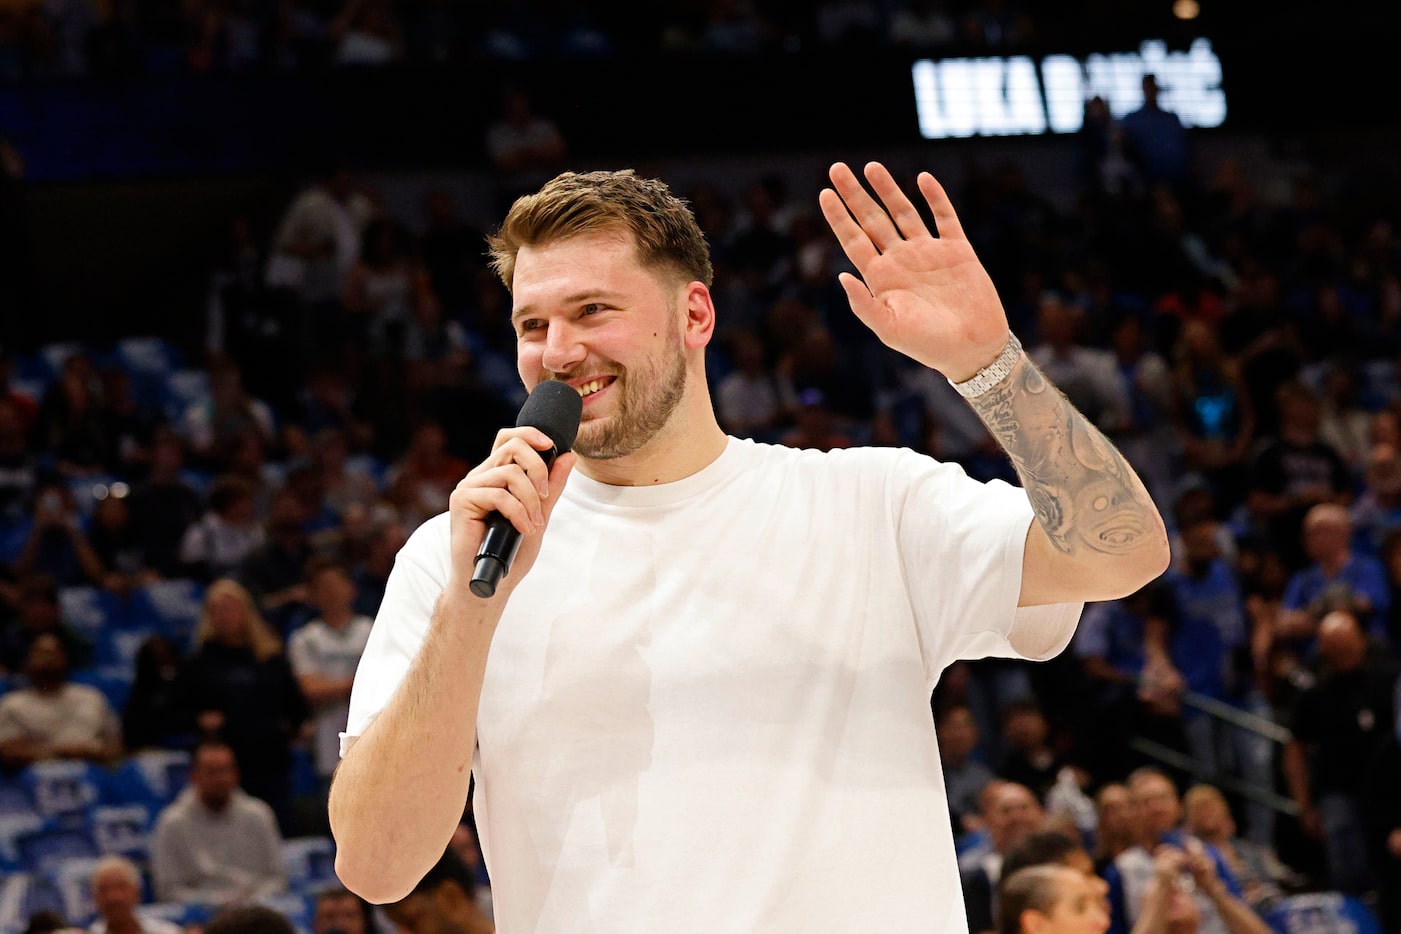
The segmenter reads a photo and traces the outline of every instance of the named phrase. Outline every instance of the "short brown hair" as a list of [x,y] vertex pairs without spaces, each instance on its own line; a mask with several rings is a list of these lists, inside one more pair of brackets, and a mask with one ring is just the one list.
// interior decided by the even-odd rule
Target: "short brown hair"
[[608,230],[631,232],[643,265],[688,281],[699,281],[708,286],[712,284],[713,274],[708,245],[689,207],[660,180],[640,178],[630,169],[584,173],[564,172],[545,184],[538,192],[517,198],[498,231],[488,237],[492,268],[509,290],[512,286],[516,256],[521,246],[546,244],[574,236]]

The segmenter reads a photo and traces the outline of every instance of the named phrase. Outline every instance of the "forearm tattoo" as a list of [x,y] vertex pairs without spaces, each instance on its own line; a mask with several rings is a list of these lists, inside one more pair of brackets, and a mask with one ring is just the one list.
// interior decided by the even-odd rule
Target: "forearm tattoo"
[[1011,459],[1027,492],[1038,522],[1056,548],[1069,555],[1082,554],[1084,549],[1111,555],[1128,555],[1149,542],[1157,526],[1155,505],[1122,455],[1048,380],[1025,356],[1001,383],[969,401]]

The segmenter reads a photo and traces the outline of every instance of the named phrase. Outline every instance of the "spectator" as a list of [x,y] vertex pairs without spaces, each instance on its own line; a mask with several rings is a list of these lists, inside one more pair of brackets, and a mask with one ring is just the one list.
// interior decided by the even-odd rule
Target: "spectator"
[[223,905],[285,891],[287,882],[282,859],[282,839],[270,807],[239,789],[239,768],[233,749],[219,742],[204,742],[194,749],[189,786],[158,815],[151,845],[151,865],[156,896],[160,901]]
[[205,595],[204,610],[195,634],[196,650],[182,663],[178,677],[182,709],[202,736],[219,738],[227,742],[237,756],[245,790],[269,804],[285,820],[290,785],[291,744],[308,715],[307,705],[281,647],[281,642],[259,614],[249,592],[234,580],[222,579],[211,584]]
[[734,368],[721,379],[716,391],[717,414],[721,423],[729,433],[737,436],[766,440],[779,423],[787,407],[779,391],[779,385],[765,358],[766,352],[762,339],[753,331],[742,330],[731,333],[729,345]]
[[450,930],[456,934],[490,934],[494,929],[492,922],[477,905],[473,897],[475,883],[468,867],[452,848],[447,848],[437,863],[429,869],[410,894],[403,899],[385,906],[385,913],[391,921],[407,934],[437,934]]
[[1306,559],[1299,546],[1304,516],[1314,506],[1325,503],[1346,505],[1351,498],[1351,479],[1346,465],[1339,454],[1322,440],[1319,434],[1319,403],[1313,393],[1302,382],[1290,381],[1281,385],[1276,393],[1280,424],[1278,437],[1266,443],[1255,458],[1247,504],[1256,535],[1281,547],[1290,567],[1300,567]]
[[384,66],[400,60],[405,52],[401,25],[395,13],[392,0],[348,0],[341,13],[331,24],[331,37],[336,44],[334,63],[343,66]]
[[1181,195],[1191,173],[1191,152],[1187,131],[1178,115],[1160,106],[1160,90],[1155,74],[1145,74],[1141,81],[1143,104],[1119,120],[1124,133],[1127,154],[1149,190],[1163,183]]
[[1109,928],[1109,916],[1099,892],[1103,885],[1100,880],[1077,869],[1055,862],[1027,866],[1010,875],[998,891],[998,934],[1102,934]]
[[32,430],[36,448],[52,457],[59,473],[66,477],[91,475],[102,472],[115,461],[115,454],[102,409],[101,385],[89,358],[84,353],[72,353],[64,362],[60,376],[44,394]]
[[136,654],[134,676],[129,696],[122,715],[122,733],[126,750],[131,753],[147,748],[180,748],[191,735],[178,704],[180,700],[178,679],[181,657],[173,642],[161,634],[152,634],[143,640]]
[[332,346],[339,346],[344,336],[344,329],[336,327],[339,305],[347,277],[359,256],[361,232],[374,212],[373,203],[357,186],[351,173],[342,167],[328,172],[293,199],[277,225],[265,275],[269,288],[289,290],[299,302],[312,311],[311,333]]
[[351,685],[373,623],[371,618],[354,613],[355,586],[346,568],[329,560],[312,564],[307,576],[310,601],[320,615],[292,634],[288,649],[290,664],[312,712],[314,765],[321,782],[322,813],[332,774],[339,762],[340,734],[346,726]]
[[51,482],[39,488],[33,519],[20,551],[13,564],[14,573],[21,577],[38,572],[54,578],[60,586],[79,586],[87,582],[102,582],[104,569],[85,532],[72,495],[67,486],[59,482]]
[[141,521],[133,516],[127,497],[109,491],[94,507],[89,542],[104,572],[98,582],[104,588],[121,596],[155,581],[159,577],[150,567],[139,526]]
[[276,430],[275,417],[267,403],[250,395],[244,388],[241,370],[232,359],[216,357],[208,364],[209,388],[207,396],[191,404],[182,415],[178,429],[200,463],[222,470],[229,466],[235,449],[245,434],[254,432],[266,442],[272,441]]
[[1104,874],[1110,864],[1124,851],[1137,844],[1142,837],[1142,832],[1138,826],[1129,787],[1121,783],[1112,782],[1103,786],[1095,796],[1096,820],[1094,859],[1096,872]]
[[1183,452],[1183,468],[1206,477],[1220,503],[1234,505],[1245,498],[1248,481],[1246,463],[1249,450],[1255,438],[1256,420],[1253,402],[1241,375],[1238,361],[1223,350],[1216,326],[1200,318],[1183,321],[1174,349],[1173,378],[1174,405],[1170,416]]
[[1244,900],[1254,910],[1261,913],[1268,911],[1271,903],[1283,896],[1286,885],[1299,883],[1294,873],[1282,863],[1273,848],[1237,836],[1235,820],[1225,797],[1215,786],[1200,784],[1189,788],[1183,798],[1185,813],[1185,829],[1193,836],[1218,850],[1241,884]]
[[1049,725],[1039,703],[1031,697],[1012,701],[1005,705],[1001,713],[1004,752],[998,765],[997,774],[1001,779],[1027,787],[1040,800],[1044,801],[1047,793],[1055,783],[1060,772],[1068,764],[1049,744]]
[[[1169,569],[1163,579],[1172,591],[1177,610],[1171,639],[1174,666],[1183,677],[1189,690],[1216,700],[1243,706],[1253,683],[1249,676],[1248,635],[1239,582],[1219,553],[1219,524],[1210,516],[1198,516],[1180,530],[1184,561],[1182,570]],[[1219,774],[1227,763],[1235,767],[1246,759],[1238,730],[1228,724],[1217,727],[1218,722],[1194,709],[1183,714],[1183,725],[1193,757],[1209,775]],[[1263,780],[1270,785],[1269,774]]]
[[108,855],[98,860],[90,875],[93,901],[98,917],[87,929],[88,934],[184,934],[181,926],[156,917],[138,915],[135,909],[141,904],[143,882],[140,871],[135,864],[122,856]]
[[368,904],[353,893],[341,887],[334,887],[323,890],[316,895],[311,928],[312,934],[376,934]]
[[1385,540],[1392,531],[1401,527],[1401,453],[1395,445],[1383,441],[1371,446],[1365,458],[1366,464],[1362,491],[1349,510],[1353,529],[1353,546],[1359,554],[1380,558]]
[[316,469],[319,473],[326,506],[334,515],[343,519],[348,508],[355,504],[368,509],[380,499],[376,482],[368,473],[351,467],[348,462],[350,448],[346,433],[343,429],[329,426],[320,430],[314,435],[310,453]]
[[187,530],[201,517],[203,506],[199,494],[183,477],[184,449],[179,436],[170,429],[158,430],[153,439],[148,471],[144,480],[135,484],[128,498],[129,512],[140,519],[134,525],[147,566],[163,577],[179,577],[184,571],[179,556],[180,545]]
[[29,444],[20,409],[12,399],[0,398],[0,529],[16,528],[21,526],[33,508],[35,495],[40,479],[39,462]]
[[[1180,696],[1186,684],[1171,655],[1170,636],[1176,610],[1169,587],[1154,583],[1121,600],[1088,605],[1071,645],[1081,663],[1094,722],[1092,733],[1099,736],[1144,736],[1174,748],[1185,749],[1185,736],[1182,731]],[[1134,765],[1128,750],[1117,744],[1093,743],[1084,750],[1085,765],[1091,773],[1099,776],[1122,775]]]
[[355,612],[360,615],[374,617],[378,612],[395,558],[407,539],[406,524],[395,517],[387,516],[378,520],[371,531],[368,550],[362,559],[350,566],[356,593]]
[[180,542],[178,558],[187,575],[203,581],[207,581],[234,573],[245,557],[264,541],[264,531],[257,521],[253,487],[244,477],[226,475],[213,482],[208,495],[208,511],[196,522],[187,528]]
[[219,910],[203,928],[203,934],[295,934],[296,929],[286,917],[272,908],[258,904],[234,904]]
[[13,689],[0,698],[0,759],[7,768],[18,769],[37,761],[56,759],[78,759],[104,764],[113,760],[122,749],[118,717],[104,695],[96,688],[69,682],[70,663],[62,642],[53,634],[41,634],[32,641],[24,668],[25,686]]
[[1231,934],[1271,934],[1271,929],[1233,893],[1218,873],[1219,864],[1203,851],[1199,843],[1189,840],[1186,851],[1173,846],[1162,846],[1154,854],[1150,879],[1146,884],[1138,918],[1132,934],[1195,934],[1215,929]]
[[1284,763],[1290,798],[1299,806],[1301,826],[1309,836],[1323,843],[1332,887],[1358,895],[1370,891],[1375,881],[1368,854],[1365,817],[1362,807],[1368,772],[1379,750],[1394,730],[1396,669],[1390,659],[1369,658],[1368,639],[1355,615],[1340,608],[1327,614],[1318,626],[1317,647],[1323,669],[1315,684],[1303,691],[1296,701],[1290,724],[1294,738],[1285,748]]
[[1169,503],[1172,480],[1179,474],[1177,443],[1171,420],[1174,398],[1172,372],[1164,358],[1151,347],[1141,319],[1137,314],[1125,313],[1112,331],[1112,344],[1116,362],[1128,394],[1129,416],[1115,440],[1121,451],[1139,475],[1155,501],[1161,504]]
[[1379,559],[1352,552],[1352,520],[1345,506],[1332,504],[1320,504],[1309,511],[1304,521],[1305,550],[1313,564],[1291,576],[1283,598],[1279,636],[1303,642],[1311,642],[1318,620],[1329,610],[1342,608],[1352,611],[1369,634],[1383,637],[1391,598],[1386,569]]
[[956,705],[943,710],[936,723],[936,733],[945,780],[945,787],[955,833],[968,833],[981,828],[982,822],[978,813],[980,800],[984,791],[996,778],[993,772],[976,754],[979,744],[978,727],[972,713],[966,706]]
[[413,513],[400,516],[408,526],[445,510],[449,494],[471,466],[447,450],[445,431],[435,422],[426,422],[415,429],[407,450],[390,468],[386,481],[389,487],[398,489],[403,508]]
[[821,389],[811,388],[798,392],[795,416],[795,425],[781,435],[778,442],[789,447],[813,449],[823,451],[850,447],[855,442],[837,427],[837,419]]
[[33,641],[43,634],[53,635],[59,640],[70,663],[76,667],[85,667],[92,653],[92,645],[62,620],[57,582],[49,575],[33,574],[24,576],[19,583],[16,596],[17,616],[0,630],[0,668],[15,672],[23,667]]
[[511,86],[501,91],[499,116],[487,127],[485,139],[486,154],[497,175],[499,208],[503,211],[520,195],[534,190],[564,167],[568,153],[568,144],[558,124],[550,118],[536,113],[531,96],[523,88]]
[[409,249],[406,232],[394,221],[382,217],[371,220],[364,229],[361,249],[345,280],[342,302],[353,323],[350,330],[378,360],[392,358],[402,353],[405,346],[405,334],[411,319],[422,306],[438,304],[426,270]]
[[998,780],[988,786],[983,795],[982,817],[988,832],[988,844],[980,850],[971,851],[960,858],[960,873],[970,931],[987,931],[994,926],[994,906],[1003,860],[1008,852],[1030,834],[1041,828],[1046,816],[1039,801],[1029,789],[1016,783]]
[[[1217,850],[1184,833],[1181,827],[1183,812],[1177,789],[1169,777],[1157,769],[1144,767],[1129,775],[1128,784],[1142,835],[1138,844],[1122,852],[1107,869],[1113,922],[1110,930],[1120,934],[1136,931],[1143,917],[1153,917],[1156,903],[1148,898],[1158,870],[1161,850],[1176,851],[1191,860],[1193,875],[1199,885],[1192,895],[1199,918],[1199,931],[1220,934],[1237,934],[1238,928],[1230,921],[1242,912],[1253,915],[1241,900],[1240,884]],[[1210,871],[1201,860],[1212,863]]]
[[1048,292],[1041,296],[1038,306],[1038,326],[1040,341],[1028,354],[1080,411],[1105,433],[1113,435],[1129,426],[1131,415],[1128,387],[1114,357],[1105,351],[1081,346],[1077,341],[1084,322],[1082,312],[1058,293]]
[[285,635],[306,621],[310,615],[305,577],[306,565],[312,555],[312,548],[306,527],[309,521],[306,507],[289,486],[275,493],[266,523],[263,541],[247,553],[236,569],[236,578],[248,589],[263,616],[272,626],[275,632]]

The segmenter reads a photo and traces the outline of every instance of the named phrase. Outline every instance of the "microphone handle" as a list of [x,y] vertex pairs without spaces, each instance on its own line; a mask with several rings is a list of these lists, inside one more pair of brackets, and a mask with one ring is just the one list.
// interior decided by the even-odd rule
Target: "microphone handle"
[[[492,512],[487,519],[487,530],[477,553],[473,576],[468,584],[473,594],[482,598],[489,598],[494,595],[500,581],[509,571],[520,545],[521,533],[500,512]],[[556,458],[556,449],[552,448],[540,454],[548,471]]]

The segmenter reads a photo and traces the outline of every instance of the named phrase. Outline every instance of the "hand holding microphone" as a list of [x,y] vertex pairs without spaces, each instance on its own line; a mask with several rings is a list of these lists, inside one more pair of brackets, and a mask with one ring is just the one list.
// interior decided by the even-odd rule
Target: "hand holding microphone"
[[502,430],[498,435],[491,455],[460,481],[450,500],[452,546],[455,574],[468,578],[471,592],[482,599],[493,596],[520,556],[517,578],[529,568],[539,547],[539,532],[544,527],[575,459],[563,456],[572,448],[581,417],[582,401],[576,389],[560,381],[544,381],[533,390],[520,411],[515,428]]

